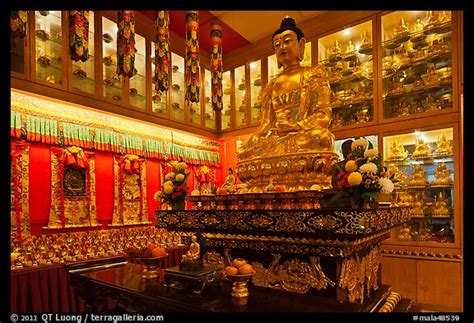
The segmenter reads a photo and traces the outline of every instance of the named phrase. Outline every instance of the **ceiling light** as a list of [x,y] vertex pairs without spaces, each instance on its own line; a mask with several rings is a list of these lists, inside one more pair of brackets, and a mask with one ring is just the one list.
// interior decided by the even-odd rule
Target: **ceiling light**
[[351,32],[350,28],[346,28],[343,32],[345,36],[346,35],[347,36],[351,34]]

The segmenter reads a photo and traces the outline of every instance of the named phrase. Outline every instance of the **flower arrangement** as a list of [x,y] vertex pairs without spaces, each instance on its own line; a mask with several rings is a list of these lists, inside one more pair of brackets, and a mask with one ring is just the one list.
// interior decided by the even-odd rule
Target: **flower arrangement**
[[172,170],[165,175],[165,181],[162,186],[161,191],[156,192],[154,197],[156,201],[160,201],[160,205],[166,203],[173,209],[184,209],[185,204],[184,204],[187,193],[186,180],[189,173],[186,173],[186,166],[187,168],[186,162],[172,161],[167,164]]
[[333,182],[337,186],[334,188],[341,190],[334,197],[335,200],[343,196],[348,196],[354,204],[353,207],[362,208],[367,205],[372,206],[378,206],[379,193],[384,193],[389,194],[394,190],[393,175],[388,179],[385,169],[382,165],[382,160],[377,149],[373,148],[373,145],[363,138],[358,138],[351,143],[351,148],[346,157],[345,162],[335,164],[334,178]]

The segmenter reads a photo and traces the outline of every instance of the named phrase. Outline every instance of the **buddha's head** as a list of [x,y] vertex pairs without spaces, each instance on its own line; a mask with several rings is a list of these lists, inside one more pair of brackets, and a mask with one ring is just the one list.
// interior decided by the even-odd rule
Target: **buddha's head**
[[279,68],[282,67],[285,69],[291,66],[299,65],[300,61],[304,59],[305,40],[303,32],[296,26],[295,20],[287,16],[282,21],[279,29],[272,35],[272,43],[277,59]]

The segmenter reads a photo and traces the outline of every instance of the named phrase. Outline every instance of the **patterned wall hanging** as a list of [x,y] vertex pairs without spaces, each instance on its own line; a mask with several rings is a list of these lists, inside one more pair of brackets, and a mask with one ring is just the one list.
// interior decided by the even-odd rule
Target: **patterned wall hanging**
[[222,97],[223,93],[222,86],[223,72],[222,49],[222,30],[220,26],[216,23],[211,23],[211,45],[210,52],[211,78],[212,106],[215,111],[221,111],[223,108]]
[[26,36],[27,30],[28,16],[28,12],[26,11],[11,11],[10,24],[11,32],[11,36],[14,37],[23,38]]
[[216,180],[215,175],[215,169],[204,165],[202,166],[193,166],[194,173],[195,177],[195,189],[199,190],[200,194],[211,194],[212,192],[212,187]]
[[185,99],[189,102],[197,103],[200,99],[200,66],[199,43],[199,15],[198,11],[189,11],[186,15],[186,44],[185,67],[185,78],[186,90]]
[[20,142],[13,142],[11,152],[11,233],[15,235],[20,242],[25,236],[29,236],[31,233],[31,229],[29,211],[29,153],[30,145],[29,143],[18,141]]
[[48,228],[61,228],[98,226],[96,210],[95,159],[93,152],[84,152],[81,148],[74,146],[63,148],[51,147],[51,204],[48,224]]
[[147,185],[146,178],[146,164],[144,159],[140,158],[136,155],[129,154],[124,156],[114,155],[114,211],[112,221],[112,226],[128,225],[133,224],[146,224],[150,223],[148,219],[147,198],[146,189]]
[[118,11],[117,18],[118,33],[117,38],[117,60],[118,64],[117,67],[117,74],[122,76],[131,78],[135,74],[134,70],[135,52],[136,52],[135,45],[135,11]]
[[88,54],[89,26],[89,11],[76,11],[68,11],[69,21],[69,44],[71,59],[74,61],[79,61],[86,62],[89,56]]
[[169,86],[170,56],[169,24],[170,22],[168,11],[155,11],[155,26],[154,24],[155,36],[154,42],[155,50],[155,71],[154,75],[155,85],[155,90],[158,92],[164,92],[168,90]]

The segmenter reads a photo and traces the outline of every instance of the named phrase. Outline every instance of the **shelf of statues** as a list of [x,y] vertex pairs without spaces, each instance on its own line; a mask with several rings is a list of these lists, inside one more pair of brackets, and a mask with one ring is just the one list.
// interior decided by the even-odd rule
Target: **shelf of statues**
[[12,234],[11,241],[11,269],[19,269],[91,259],[119,255],[123,255],[127,247],[134,245],[140,248],[146,247],[148,242],[152,242],[157,246],[177,246],[182,245],[179,234],[147,226],[149,227],[112,229],[108,230],[86,231],[69,233],[36,235],[24,237],[22,241],[17,240]]
[[[333,117],[330,124],[331,129],[339,127],[347,126],[355,124],[361,124],[366,123],[372,121],[372,116],[371,112],[368,107],[363,107],[361,108],[357,108],[352,111],[348,114],[344,115],[342,112],[333,111]],[[346,107],[342,106],[343,110]],[[339,110],[342,107],[338,107]],[[352,106],[349,107],[353,108]]]
[[426,172],[421,165],[422,164],[415,164],[413,170],[412,177],[407,186],[409,188],[424,188],[429,186],[429,183],[427,178],[427,174]]
[[373,67],[372,60],[370,60],[361,64],[359,61],[349,62],[344,62],[340,61],[332,67],[328,69],[328,76],[331,87],[339,87],[348,83],[364,81],[373,82]]
[[[454,234],[452,230],[449,222],[444,224],[441,228],[438,224],[435,228],[429,221],[422,221],[418,222],[412,222],[404,224],[398,231],[394,236],[395,240],[402,241],[415,241],[426,242],[428,241],[445,243],[454,241]],[[421,252],[420,255],[425,255],[426,253]]]
[[450,93],[444,95],[439,99],[435,98],[433,95],[429,94],[427,96],[424,100],[419,100],[411,102],[404,98],[400,100],[394,100],[389,103],[384,107],[386,112],[385,118],[392,118],[399,117],[408,116],[419,113],[440,111],[446,109],[452,108],[452,102],[451,100],[452,96]]
[[399,24],[395,26],[390,38],[382,44],[384,48],[393,49],[400,47],[404,42],[410,41],[415,44],[425,41],[427,35],[440,34],[445,34],[451,31],[451,12],[447,11],[443,11],[440,15],[435,14],[431,11],[427,11],[424,21],[420,18],[417,18],[414,27],[411,31],[408,25],[402,16]]
[[373,94],[372,87],[361,82],[360,82],[357,89],[352,88],[346,89],[342,89],[337,91],[333,91],[333,96],[331,99],[331,106],[333,109],[338,108],[349,107],[355,105],[369,104],[373,102]]
[[407,96],[425,95],[426,92],[434,92],[442,90],[445,92],[451,92],[452,84],[452,77],[450,69],[439,74],[433,66],[427,70],[425,81],[420,75],[412,76],[411,75],[406,77],[401,82],[401,78],[396,75],[392,77],[392,81],[389,83],[387,91],[383,98],[385,100],[399,98]]

